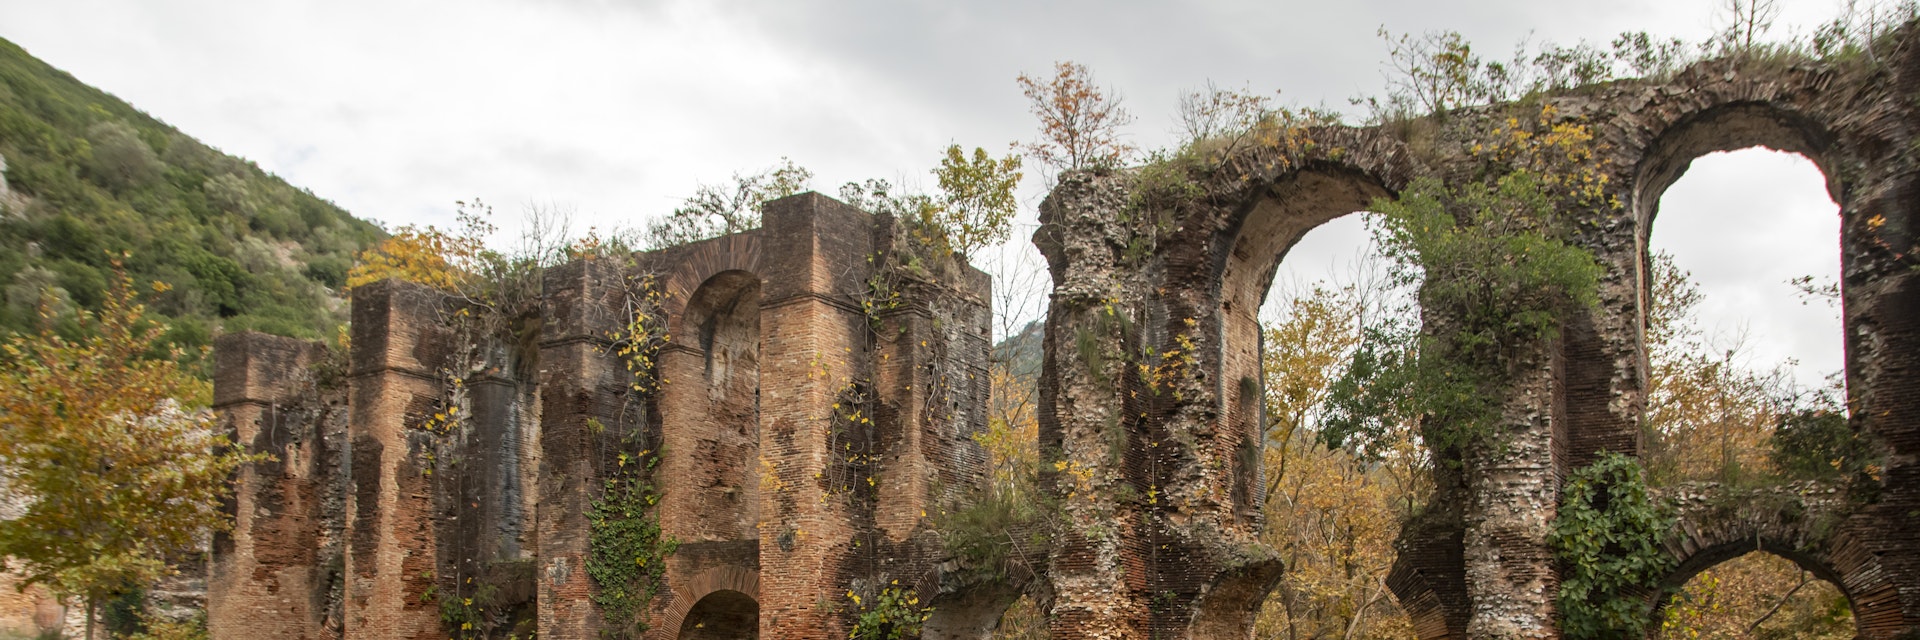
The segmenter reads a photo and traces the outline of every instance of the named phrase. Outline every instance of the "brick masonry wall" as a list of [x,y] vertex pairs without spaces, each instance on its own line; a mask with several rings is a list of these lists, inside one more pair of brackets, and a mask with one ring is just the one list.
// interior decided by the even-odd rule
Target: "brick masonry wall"
[[271,454],[275,458],[238,469],[229,513],[240,514],[231,533],[216,534],[207,582],[209,633],[223,637],[235,637],[268,624],[299,640],[337,637],[339,629],[339,540],[345,483],[336,437],[344,425],[343,397],[336,381],[316,379],[315,372],[328,357],[321,345],[245,331],[223,336],[216,342],[216,409],[234,441],[251,452]]

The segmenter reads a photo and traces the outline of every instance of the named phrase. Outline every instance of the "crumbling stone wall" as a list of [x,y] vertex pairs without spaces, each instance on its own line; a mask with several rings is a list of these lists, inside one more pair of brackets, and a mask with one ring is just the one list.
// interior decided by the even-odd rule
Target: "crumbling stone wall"
[[1920,142],[1920,52],[1909,24],[1904,42],[1878,63],[1804,67],[1760,60],[1704,62],[1665,80],[1626,80],[1377,128],[1322,127],[1240,141],[1236,149],[1177,158],[1179,164],[1068,173],[1043,205],[1036,242],[1048,259],[1054,283],[1041,388],[1041,437],[1065,511],[1048,568],[1055,638],[1247,638],[1254,610],[1284,570],[1257,541],[1259,457],[1244,455],[1257,437],[1260,386],[1257,312],[1279,261],[1304,232],[1428,175],[1450,183],[1473,179],[1475,148],[1495,140],[1509,116],[1589,126],[1608,194],[1621,205],[1580,212],[1569,241],[1594,253],[1604,268],[1597,306],[1566,321],[1557,340],[1510,358],[1494,445],[1443,454],[1430,507],[1405,529],[1390,584],[1422,637],[1556,638],[1554,596],[1559,578],[1546,542],[1565,475],[1606,451],[1638,455],[1645,375],[1646,245],[1663,191],[1701,154],[1759,145],[1806,155],[1825,171],[1843,218],[1842,251],[1852,425],[1886,461],[1870,500],[1846,506],[1820,552],[1800,556],[1847,581],[1863,637],[1882,638],[1920,630],[1920,403],[1920,272],[1913,251],[1920,215]]
[[[223,337],[216,395],[241,443],[286,456],[240,473],[236,532],[216,550],[211,612],[217,636],[270,624],[314,637],[427,638],[445,633],[427,593],[472,575],[507,585],[543,638],[586,640],[604,627],[587,574],[588,508],[613,467],[614,441],[659,445],[662,526],[685,544],[668,561],[667,590],[652,603],[653,638],[679,638],[749,628],[774,639],[842,637],[856,611],[844,593],[911,586],[935,606],[926,638],[981,638],[1020,593],[1038,595],[1055,638],[1241,638],[1285,568],[1262,544],[1260,308],[1278,263],[1309,229],[1426,178],[1472,180],[1474,151],[1515,115],[1588,126],[1612,206],[1579,212],[1567,240],[1592,252],[1604,268],[1597,305],[1564,321],[1557,339],[1510,356],[1492,444],[1442,453],[1429,508],[1405,528],[1389,583],[1422,638],[1555,638],[1557,571],[1546,543],[1565,475],[1607,451],[1638,455],[1645,380],[1646,248],[1662,192],[1701,154],[1758,145],[1804,154],[1824,170],[1841,215],[1850,422],[1880,464],[1844,488],[1793,487],[1758,496],[1699,486],[1678,491],[1684,523],[1671,541],[1677,584],[1747,543],[1787,556],[1843,586],[1864,638],[1890,638],[1920,630],[1920,229],[1920,53],[1910,25],[1892,54],[1872,63],[1801,67],[1760,60],[1707,62],[1662,80],[1626,80],[1382,127],[1313,127],[1180,158],[1181,165],[1068,172],[1042,206],[1038,243],[1054,280],[1040,382],[1043,477],[1062,507],[1036,575],[1000,576],[947,558],[926,514],[962,498],[985,477],[986,455],[970,437],[986,427],[986,276],[961,264],[909,262],[899,224],[811,193],[768,203],[764,228],[649,253],[583,259],[547,270],[536,310],[508,336],[470,336],[445,320],[464,303],[444,293],[392,281],[358,289],[345,387],[294,383],[325,358],[310,346],[250,335]],[[629,318],[633,276],[655,275],[673,342],[659,354],[659,390],[640,394],[612,347]],[[420,427],[451,406],[472,416],[446,433]]]
[[[216,546],[209,612],[214,638],[244,638],[272,628],[303,638],[446,638],[441,601],[484,582],[516,633],[566,640],[598,639],[606,623],[590,597],[588,511],[630,443],[660,453],[648,480],[660,491],[655,513],[680,548],[667,558],[666,586],[651,603],[649,638],[698,638],[740,632],[774,638],[841,638],[858,610],[845,595],[896,583],[936,598],[961,569],[949,564],[928,516],[985,481],[986,453],[971,436],[985,430],[989,300],[987,276],[949,257],[910,261],[900,224],[812,193],[768,203],[761,229],[630,256],[591,256],[545,270],[537,298],[525,313],[489,325],[465,320],[484,310],[462,296],[395,280],[355,289],[350,353],[335,357],[317,345],[248,333],[223,337],[217,347],[216,407],[243,445],[279,456],[237,474],[234,533]],[[640,385],[615,349],[619,334],[639,309],[632,295],[643,280],[656,290],[668,335],[650,383]],[[849,421],[841,405],[860,404],[862,421]]]

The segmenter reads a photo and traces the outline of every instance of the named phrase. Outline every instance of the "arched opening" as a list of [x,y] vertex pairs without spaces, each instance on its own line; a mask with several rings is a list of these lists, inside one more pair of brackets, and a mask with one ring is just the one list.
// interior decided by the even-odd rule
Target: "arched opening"
[[1381,637],[1406,634],[1412,625],[1394,597],[1381,585],[1392,567],[1399,524],[1427,494],[1426,458],[1412,425],[1365,443],[1353,439],[1333,446],[1324,432],[1328,400],[1367,337],[1366,328],[1381,329],[1391,317],[1401,331],[1417,329],[1418,319],[1412,292],[1392,286],[1371,235],[1374,214],[1355,212],[1325,222],[1302,235],[1280,262],[1261,311],[1263,384],[1263,542],[1278,550],[1288,571],[1265,601],[1253,601],[1255,637]]
[[1236,461],[1235,505],[1254,514],[1262,541],[1282,555],[1268,570],[1226,577],[1202,594],[1190,629],[1195,637],[1235,637],[1251,628],[1257,637],[1313,637],[1388,634],[1411,627],[1393,596],[1382,586],[1394,559],[1393,544],[1408,496],[1426,476],[1406,464],[1425,460],[1410,429],[1409,450],[1364,452],[1330,444],[1321,434],[1326,401],[1366,336],[1363,327],[1378,326],[1385,313],[1406,314],[1401,328],[1418,329],[1411,293],[1393,291],[1371,239],[1368,205],[1390,194],[1378,181],[1356,171],[1305,171],[1280,180],[1248,212],[1226,259],[1222,284],[1224,414],[1235,432],[1246,434],[1242,459]]
[[[1646,365],[1643,461],[1654,485],[1717,481],[1722,486],[1779,486],[1802,480],[1842,480],[1853,449],[1845,384],[1846,334],[1841,308],[1842,227],[1837,203],[1840,185],[1826,165],[1830,136],[1812,120],[1766,104],[1735,104],[1712,109],[1677,123],[1652,146],[1642,166],[1634,205],[1640,228],[1641,354]],[[1693,552],[1664,586],[1656,637],[1851,637],[1856,628],[1840,575],[1800,549],[1805,543],[1778,543],[1755,536]]]
[[679,640],[753,640],[758,638],[758,603],[749,595],[734,590],[717,590],[701,598],[686,614],[676,636]]
[[[1836,584],[1790,559],[1764,551],[1751,551],[1693,574],[1660,606],[1664,614],[1654,634],[1654,638],[1714,640],[1738,638],[1836,640],[1854,638],[1856,628],[1850,600]],[[1771,585],[1771,589],[1753,589],[1750,585]]]
[[731,270],[710,276],[689,298],[674,335],[675,348],[662,355],[662,368],[666,381],[661,398],[667,466],[662,483],[680,521],[666,523],[683,542],[758,540],[759,429],[760,279],[750,272]]
[[937,598],[929,603],[931,610],[923,623],[920,638],[924,640],[1011,640],[1032,637],[1045,637],[1046,630],[1044,621],[1019,618],[1009,621],[1006,615],[1017,601],[1030,602],[1016,586],[1001,582],[980,585],[960,593]]
[[1335,219],[1365,208],[1375,199],[1389,194],[1378,181],[1357,171],[1335,168],[1298,171],[1276,181],[1242,216],[1220,269],[1221,402],[1226,434],[1234,450],[1232,499],[1236,511],[1246,523],[1260,522],[1270,484],[1262,470],[1266,436],[1267,385],[1266,334],[1259,316],[1280,265],[1308,233]]
[[1791,480],[1808,471],[1780,461],[1794,457],[1775,436],[1781,428],[1844,430],[1847,402],[1844,384],[1845,338],[1840,302],[1841,232],[1834,183],[1821,167],[1826,135],[1794,115],[1754,105],[1733,105],[1678,124],[1650,154],[1636,207],[1642,223],[1642,352],[1647,367],[1644,459],[1657,482]]

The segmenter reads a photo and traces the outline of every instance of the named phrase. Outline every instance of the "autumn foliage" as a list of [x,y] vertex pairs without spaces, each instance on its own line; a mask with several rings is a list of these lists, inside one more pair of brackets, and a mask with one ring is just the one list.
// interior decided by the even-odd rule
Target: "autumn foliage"
[[1098,86],[1086,66],[1068,61],[1056,62],[1053,77],[1035,77],[1022,73],[1017,80],[1041,126],[1041,137],[1035,141],[1019,145],[1030,157],[1057,170],[1067,171],[1098,167],[1116,167],[1136,150],[1120,140],[1120,128],[1132,122],[1134,118],[1122,105],[1117,95]]
[[212,385],[181,368],[179,352],[155,349],[166,326],[151,320],[136,297],[131,277],[120,271],[98,313],[78,312],[77,331],[56,332],[49,313],[39,333],[13,336],[0,346],[0,495],[20,510],[0,520],[0,556],[30,584],[45,584],[59,594],[95,601],[127,589],[143,587],[168,572],[168,559],[193,548],[204,532],[228,526],[220,505],[230,490],[226,481],[232,471],[253,458],[231,449],[207,409]]

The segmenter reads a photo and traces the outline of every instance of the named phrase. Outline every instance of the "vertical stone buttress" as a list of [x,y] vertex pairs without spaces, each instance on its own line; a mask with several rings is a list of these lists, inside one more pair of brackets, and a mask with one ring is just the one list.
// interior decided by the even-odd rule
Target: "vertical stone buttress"
[[442,637],[438,605],[423,597],[438,578],[437,532],[430,472],[435,463],[426,455],[434,446],[432,436],[416,429],[440,408],[444,386],[440,370],[449,348],[443,325],[445,294],[421,285],[388,279],[360,287],[353,292],[349,438],[352,490],[348,498],[345,613],[345,637],[357,640],[389,639],[423,640]]
[[1880,143],[1860,150],[1863,167],[1848,192],[1842,195],[1844,315],[1848,332],[1846,362],[1853,423],[1881,453],[1880,492],[1856,517],[1836,563],[1852,565],[1872,556],[1888,576],[1880,582],[1892,588],[1849,593],[1863,638],[1892,638],[1920,632],[1920,142],[1916,142],[1916,112],[1920,112],[1920,31],[1911,22],[1902,43],[1889,57],[1892,93],[1904,100],[1872,112],[1873,117],[1859,124],[1861,137]]
[[334,408],[322,398],[311,371],[323,347],[305,341],[250,332],[225,334],[216,340],[214,408],[236,446],[275,458],[241,467],[234,476],[234,493],[228,505],[235,524],[231,532],[216,534],[208,578],[208,630],[212,637],[240,638],[264,628],[275,628],[286,640],[315,640],[333,636],[324,628],[328,602],[329,559],[321,552],[329,506],[322,502],[332,491],[329,461],[337,462],[338,456],[321,437]]
[[[543,326],[539,346],[539,434],[540,448],[537,522],[536,611],[541,636],[550,640],[590,640],[598,637],[600,615],[590,600],[593,586],[585,568],[589,537],[587,514],[591,499],[600,494],[603,479],[599,455],[606,453],[602,438],[615,442],[628,430],[645,428],[645,406],[626,402],[629,375],[610,347],[613,332],[625,325],[619,313],[623,274],[618,260],[598,258],[576,261],[548,270],[544,276]],[[589,425],[595,423],[602,427],[599,434]]]
[[1049,626],[1051,638],[1142,638],[1149,608],[1144,598],[1144,569],[1123,543],[1143,536],[1116,496],[1127,480],[1112,459],[1122,422],[1126,420],[1124,344],[1116,323],[1109,317],[1110,301],[1124,292],[1126,275],[1118,259],[1127,237],[1125,228],[1108,213],[1125,209],[1128,195],[1117,180],[1096,180],[1086,174],[1068,174],[1042,205],[1042,227],[1034,237],[1049,260],[1054,285],[1048,314],[1040,395],[1039,432],[1043,474],[1061,500],[1061,526],[1054,536],[1048,568],[1054,599]]

